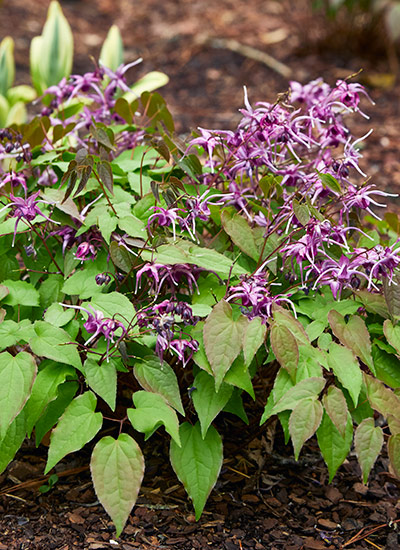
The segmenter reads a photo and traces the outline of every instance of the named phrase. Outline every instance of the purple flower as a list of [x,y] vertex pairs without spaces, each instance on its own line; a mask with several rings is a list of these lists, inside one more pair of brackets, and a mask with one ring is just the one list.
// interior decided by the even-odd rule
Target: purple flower
[[96,257],[97,251],[102,244],[102,239],[100,234],[98,230],[94,227],[87,232],[83,235],[78,237],[78,242],[81,241],[77,248],[75,254],[75,258],[84,261],[90,259],[94,260]]
[[261,318],[264,323],[272,318],[272,308],[273,304],[280,305],[284,303],[289,304],[292,308],[296,317],[296,312],[293,304],[289,298],[290,295],[271,295],[269,287],[271,286],[266,275],[261,273],[248,277],[242,277],[239,285],[229,288],[229,295],[226,301],[239,300],[244,308],[243,313],[250,319],[257,317]]
[[371,198],[372,195],[375,195],[387,197],[398,197],[398,194],[392,194],[376,189],[374,184],[369,184],[357,189],[354,185],[349,185],[346,193],[342,196],[343,212],[348,213],[354,208],[358,208],[363,209],[370,213],[374,217],[379,220],[381,219],[374,213],[370,207],[371,204],[382,207],[387,205],[378,202]]
[[90,259],[94,260],[96,256],[97,251],[95,246],[89,242],[85,241],[79,245],[75,253],[75,258],[80,260],[83,261]]
[[144,274],[151,280],[150,293],[156,296],[160,293],[161,288],[164,283],[168,284],[171,293],[175,294],[177,288],[184,282],[188,285],[190,293],[193,294],[193,286],[198,290],[196,277],[203,271],[203,269],[189,264],[182,264],[166,265],[154,263],[148,263],[136,272],[136,294],[141,285],[141,279]]
[[55,185],[58,181],[58,177],[57,176],[52,168],[47,167],[42,173],[38,179],[38,185],[47,186],[51,186]]
[[[178,302],[171,300],[165,300],[160,303],[142,310],[137,314],[138,326],[142,328],[147,328],[155,331],[157,335],[155,351],[162,363],[165,350],[170,350],[177,354],[179,359],[183,362],[184,367],[192,356],[194,352],[198,350],[198,345],[197,341],[177,338],[176,331],[176,324],[183,322],[184,326],[191,325],[195,325],[198,319],[194,316],[191,308],[186,302]],[[185,355],[185,350],[189,350],[189,355]]]
[[12,244],[14,246],[18,225],[21,220],[27,221],[28,225],[35,219],[37,215],[40,215],[50,222],[58,224],[59,223],[49,218],[42,212],[38,206],[38,203],[47,203],[46,201],[37,199],[40,193],[40,191],[26,198],[16,197],[11,193],[10,196],[11,202],[1,209],[0,208],[0,213],[10,207],[15,207],[11,216],[17,218],[14,229],[14,234]]
[[[199,343],[193,339],[189,340],[183,339],[175,339],[170,342],[169,347],[171,351],[175,352],[179,359],[182,363],[184,369],[186,364],[190,361],[194,353],[198,351],[199,347]],[[188,351],[189,352],[186,356],[185,353]]]
[[319,286],[328,284],[330,287],[335,300],[340,299],[343,288],[353,288],[354,277],[361,277],[368,279],[365,273],[361,272],[358,264],[342,254],[339,262],[332,258],[330,258],[322,262],[321,266],[318,267],[319,274],[313,286],[314,290]]
[[168,226],[172,225],[173,235],[174,241],[176,238],[176,231],[175,224],[181,219],[177,212],[183,210],[180,208],[171,208],[167,209],[160,207],[152,207],[156,212],[149,217],[148,220],[147,226],[151,235],[150,227],[152,223],[157,222],[157,225],[161,227]]
[[[123,323],[115,320],[116,319],[105,318],[102,312],[94,309],[89,303],[88,307],[89,309],[79,306],[69,305],[61,303],[62,306],[83,311],[88,315],[88,319],[85,321],[84,326],[88,333],[93,335],[85,342],[85,346],[87,346],[96,339],[99,335],[103,335],[107,342],[107,353],[106,351],[107,361],[109,360],[109,351],[110,343],[114,343],[116,338],[120,340],[127,334],[127,330]],[[120,330],[120,335],[116,337],[116,332]]]
[[2,178],[0,182],[0,189],[9,183],[11,184],[11,189],[16,187],[20,185],[24,190],[25,194],[27,193],[27,185],[25,176],[21,173],[16,173],[13,171],[6,173]]
[[371,249],[359,248],[354,249],[354,263],[364,268],[365,271],[368,276],[368,288],[374,286],[372,280],[374,278],[380,280],[387,278],[389,279],[389,283],[391,285],[395,269],[400,265],[400,248],[395,248],[400,239],[397,239],[396,242],[389,246],[384,247],[380,245],[377,245]]

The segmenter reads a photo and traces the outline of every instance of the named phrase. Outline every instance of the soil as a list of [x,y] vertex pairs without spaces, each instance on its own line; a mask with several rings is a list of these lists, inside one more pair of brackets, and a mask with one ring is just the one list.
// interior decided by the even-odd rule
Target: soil
[[[116,541],[112,524],[97,500],[91,485],[86,451],[66,457],[57,468],[58,481],[50,491],[43,494],[37,490],[47,482],[43,477],[46,451],[27,440],[16,458],[0,478],[0,550],[101,548],[141,549],[267,549],[276,550],[360,548],[395,550],[399,548],[399,483],[388,471],[388,459],[383,455],[375,465],[368,488],[362,485],[356,458],[352,453],[330,485],[327,470],[312,440],[306,445],[298,463],[293,460],[290,446],[284,446],[279,429],[275,437],[272,425],[257,430],[258,416],[247,431],[244,441],[242,427],[231,420],[223,420],[220,429],[225,441],[225,458],[222,473],[200,521],[196,523],[190,503],[168,464],[166,442],[159,436],[146,447],[146,475],[137,504],[121,537]],[[354,119],[352,127],[356,135],[363,136],[371,127],[375,130],[368,139],[362,166],[377,186],[390,192],[400,191],[400,84],[395,82],[396,56],[393,48],[386,42],[382,25],[362,18],[343,17],[331,22],[312,12],[308,1],[234,0],[145,0],[65,0],[60,3],[75,33],[75,73],[92,68],[91,56],[97,57],[109,27],[115,22],[120,27],[126,48],[126,62],[142,56],[144,63],[130,74],[132,82],[150,70],[159,70],[169,74],[170,82],[162,91],[177,122],[178,133],[186,136],[194,127],[233,128],[241,116],[238,112],[243,103],[243,85],[247,86],[251,102],[275,99],[278,93],[286,90],[291,79],[304,82],[322,76],[330,83],[363,69],[358,79],[365,83],[376,105],[364,105],[371,119]],[[17,66],[16,83],[28,83],[29,40],[41,32],[48,4],[48,0],[14,0],[0,4],[0,37],[10,34],[14,37]],[[286,66],[282,75],[268,65],[260,52],[268,54]],[[243,45],[258,50],[258,60],[252,59]],[[388,201],[390,209],[400,211],[398,199]]]

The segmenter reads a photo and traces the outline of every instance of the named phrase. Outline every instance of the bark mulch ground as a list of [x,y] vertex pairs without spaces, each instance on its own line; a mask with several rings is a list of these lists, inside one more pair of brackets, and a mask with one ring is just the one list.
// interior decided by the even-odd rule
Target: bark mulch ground
[[121,537],[116,540],[113,525],[96,499],[87,467],[88,458],[79,453],[63,461],[56,469],[59,479],[50,491],[43,495],[37,490],[47,482],[42,478],[45,456],[27,444],[2,477],[4,482],[0,491],[0,550],[49,549],[99,549],[148,550],[160,549],[193,550],[209,548],[215,550],[295,550],[374,549],[398,550],[400,541],[398,526],[399,498],[399,482],[388,473],[388,460],[384,457],[379,459],[375,467],[368,488],[360,483],[360,472],[355,456],[350,456],[330,485],[327,470],[313,442],[305,447],[298,462],[293,459],[279,436],[274,440],[270,427],[261,437],[255,439],[239,452],[231,440],[226,443],[224,463],[220,478],[210,497],[201,520],[196,523],[191,506],[181,486],[164,458],[167,452],[161,438],[146,449],[146,474],[139,498]]
[[[0,480],[0,550],[48,549],[53,550],[119,548],[124,550],[169,548],[187,550],[208,548],[218,550],[376,549],[396,550],[400,547],[399,526],[399,483],[388,471],[388,459],[382,456],[374,468],[368,488],[360,484],[360,473],[355,456],[351,454],[330,485],[327,470],[312,440],[306,445],[298,463],[291,456],[291,447],[284,447],[279,430],[275,438],[271,426],[253,434],[249,429],[243,441],[243,428],[231,422],[219,427],[225,438],[225,458],[222,473],[200,521],[196,523],[190,503],[168,464],[165,440],[153,438],[145,449],[147,470],[140,495],[122,536],[115,541],[113,525],[98,502],[91,486],[86,451],[66,457],[57,468],[58,482],[44,495],[37,489],[47,483],[43,476],[46,452],[27,441]],[[97,57],[110,24],[118,23],[126,46],[126,62],[142,56],[145,63],[131,76],[133,80],[151,70],[162,70],[170,76],[170,82],[162,91],[177,122],[178,132],[186,136],[194,127],[233,128],[240,118],[238,110],[243,105],[243,85],[248,86],[250,101],[273,101],[278,93],[286,90],[291,78],[304,82],[322,76],[330,83],[363,69],[359,77],[367,86],[376,106],[364,105],[371,116],[370,120],[359,118],[353,121],[354,134],[361,136],[374,127],[364,153],[363,168],[377,186],[392,192],[400,191],[400,84],[389,85],[394,61],[382,45],[381,28],[373,29],[375,34],[363,34],[345,20],[339,25],[329,24],[311,12],[308,0],[291,1],[243,0],[145,0],[62,0],[62,7],[74,31],[76,53],[74,71],[80,72],[91,69],[90,55]],[[41,32],[48,4],[48,0],[14,0],[0,5],[0,38],[10,33],[16,42],[17,84],[29,81],[27,64],[30,39]],[[272,68],[265,52],[284,65]],[[390,208],[399,211],[399,200],[390,202]]]

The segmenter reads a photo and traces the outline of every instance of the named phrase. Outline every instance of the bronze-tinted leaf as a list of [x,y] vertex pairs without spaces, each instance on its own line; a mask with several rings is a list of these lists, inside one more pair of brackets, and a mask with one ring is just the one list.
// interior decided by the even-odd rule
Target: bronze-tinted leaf
[[107,161],[104,160],[97,163],[97,168],[99,177],[101,181],[110,192],[113,195],[113,176],[111,164]]
[[120,97],[116,101],[114,109],[117,114],[129,124],[132,124],[133,120],[133,113],[130,105],[128,101],[124,98]]

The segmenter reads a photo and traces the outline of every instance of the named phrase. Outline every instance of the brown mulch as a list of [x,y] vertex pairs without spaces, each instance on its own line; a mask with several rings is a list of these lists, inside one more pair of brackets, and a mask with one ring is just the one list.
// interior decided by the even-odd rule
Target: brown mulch
[[[360,473],[355,456],[350,455],[330,486],[326,468],[312,439],[305,447],[297,464],[291,457],[291,447],[284,447],[279,431],[274,443],[270,428],[265,430],[238,450],[237,445],[245,432],[234,423],[219,426],[225,435],[225,460],[220,478],[200,521],[196,523],[185,493],[168,464],[165,440],[153,436],[146,448],[146,475],[140,495],[122,536],[116,541],[110,520],[98,502],[91,486],[86,451],[66,457],[57,469],[59,480],[49,492],[42,495],[37,488],[44,483],[45,452],[28,441],[0,479],[0,550],[102,548],[141,549],[265,549],[276,550],[360,548],[398,550],[399,482],[389,474],[387,457],[381,457],[374,468],[368,488],[360,484]],[[97,57],[109,26],[114,22],[120,26],[126,48],[126,62],[142,56],[145,62],[131,73],[132,81],[151,70],[160,70],[170,75],[170,82],[162,91],[177,122],[178,131],[185,136],[196,126],[233,128],[240,117],[238,110],[243,105],[243,85],[247,85],[251,102],[263,100],[271,101],[288,87],[288,80],[296,79],[304,82],[322,76],[332,85],[336,80],[363,69],[360,75],[376,105],[364,105],[372,119],[355,118],[352,127],[356,135],[363,135],[373,126],[364,154],[363,167],[378,187],[394,192],[400,189],[400,83],[389,87],[385,75],[392,70],[389,57],[373,36],[367,46],[357,39],[357,34],[340,27],[330,36],[330,26],[310,12],[308,0],[268,0],[156,0],[63,0],[62,6],[75,34],[75,73],[91,69],[90,55]],[[0,38],[10,33],[16,42],[17,83],[28,82],[28,51],[31,38],[41,31],[48,4],[48,0],[12,0],[0,4]],[[268,54],[291,68],[291,77],[282,76],[262,62],[249,58],[245,50],[231,51],[228,38]],[[390,203],[391,208],[399,207],[398,200]],[[381,88],[368,85],[379,80]]]
[[88,469],[78,465],[89,461],[84,452],[68,457],[56,468],[60,479],[48,493],[41,495],[37,489],[46,482],[42,478],[45,456],[27,444],[3,476],[3,488],[0,492],[0,550],[47,549],[103,549],[110,548],[150,550],[159,549],[193,550],[209,548],[215,550],[255,549],[286,550],[309,549],[321,550],[374,548],[398,550],[400,540],[397,528],[400,495],[399,482],[388,473],[388,461],[386,457],[379,458],[368,487],[360,484],[360,472],[355,456],[350,456],[330,486],[327,481],[327,470],[313,442],[305,447],[297,463],[290,455],[290,449],[284,447],[279,435],[271,448],[272,430],[268,429],[239,452],[233,439],[226,441],[224,462],[221,474],[200,521],[196,523],[191,506],[182,487],[167,464],[165,442],[157,436],[145,449],[146,473],[138,501],[120,538],[116,539],[112,523],[98,502],[91,485]]

